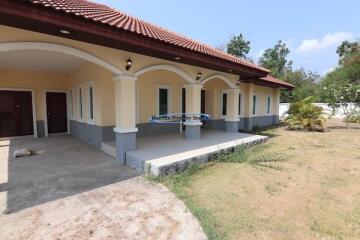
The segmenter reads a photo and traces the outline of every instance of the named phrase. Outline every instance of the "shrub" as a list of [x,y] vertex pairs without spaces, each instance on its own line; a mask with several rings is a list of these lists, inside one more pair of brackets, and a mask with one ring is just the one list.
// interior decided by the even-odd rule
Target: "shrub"
[[288,116],[285,121],[287,123],[289,131],[290,130],[315,131],[324,131],[324,125],[326,121],[323,112],[322,108],[314,104],[314,97],[308,97],[300,101],[292,103],[289,108],[288,112]]
[[349,123],[360,123],[360,113],[352,115],[348,117],[346,117],[344,118],[344,122]]

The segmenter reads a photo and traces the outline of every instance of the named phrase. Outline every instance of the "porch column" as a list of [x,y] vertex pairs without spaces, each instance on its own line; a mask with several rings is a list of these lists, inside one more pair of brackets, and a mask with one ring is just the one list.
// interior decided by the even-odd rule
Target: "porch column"
[[[200,114],[201,112],[201,93],[202,85],[196,84],[190,84],[185,86],[186,96],[186,111],[187,113],[191,113]],[[185,128],[185,135],[186,139],[199,139],[201,134],[201,128],[202,122],[199,120],[188,120],[184,122]]]
[[280,88],[274,88],[273,91],[273,97],[272,110],[273,120],[273,124],[279,124],[279,116],[280,98]]
[[115,101],[116,123],[114,130],[116,137],[116,157],[118,162],[122,164],[126,163],[125,153],[128,151],[135,150],[136,148],[136,134],[138,130],[136,127],[136,90],[135,86],[137,78],[133,75],[119,75],[113,78],[115,85]]
[[228,98],[227,103],[227,115],[225,121],[225,130],[228,132],[238,132],[239,130],[239,112],[238,114],[239,106],[239,97],[240,89],[235,88],[237,89],[230,89],[226,90]]
[[253,103],[254,89],[254,85],[253,83],[249,83],[248,85],[247,83],[247,90],[245,96],[245,119],[244,126],[246,130],[252,130],[253,126]]

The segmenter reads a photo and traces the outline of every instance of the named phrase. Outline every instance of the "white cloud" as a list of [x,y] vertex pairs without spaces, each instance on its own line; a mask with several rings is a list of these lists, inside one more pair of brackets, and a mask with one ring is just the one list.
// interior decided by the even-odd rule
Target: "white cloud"
[[326,70],[321,73],[322,76],[324,76],[328,73],[334,70],[336,68],[334,67],[331,68]]
[[263,53],[264,55],[265,49],[260,49],[256,54],[256,58],[258,58],[262,57]]
[[308,39],[304,40],[296,50],[297,53],[311,53],[326,49],[331,47],[340,45],[342,41],[348,40],[352,40],[355,38],[354,34],[353,34],[349,32],[335,32],[337,33],[328,34],[323,37],[324,38],[318,39],[316,38],[312,39]]

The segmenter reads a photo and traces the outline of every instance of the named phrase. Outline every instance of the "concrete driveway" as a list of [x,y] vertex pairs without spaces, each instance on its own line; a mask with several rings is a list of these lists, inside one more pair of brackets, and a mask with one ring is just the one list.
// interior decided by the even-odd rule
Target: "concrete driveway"
[[[3,213],[0,217],[0,239],[205,239],[205,236],[197,220],[186,209],[183,203],[164,187],[157,184],[151,184],[138,177],[138,173],[127,167],[120,166],[109,156],[68,136],[58,136],[40,139],[22,139],[6,141],[0,141],[0,208]],[[23,147],[29,147],[35,150],[44,152],[34,156],[16,159],[12,157],[13,151]]]

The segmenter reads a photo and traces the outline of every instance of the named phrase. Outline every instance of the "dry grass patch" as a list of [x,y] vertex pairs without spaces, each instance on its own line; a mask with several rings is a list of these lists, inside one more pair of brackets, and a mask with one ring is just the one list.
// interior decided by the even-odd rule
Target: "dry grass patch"
[[264,145],[225,156],[219,161],[200,167],[192,166],[187,172],[177,175],[164,178],[160,180],[179,196],[189,207],[199,219],[210,239],[360,239],[360,125],[353,125],[352,130],[347,130],[344,124],[340,122],[330,121],[330,131],[324,133],[296,132],[290,132],[282,128],[266,131],[267,135],[273,136],[269,142]]

